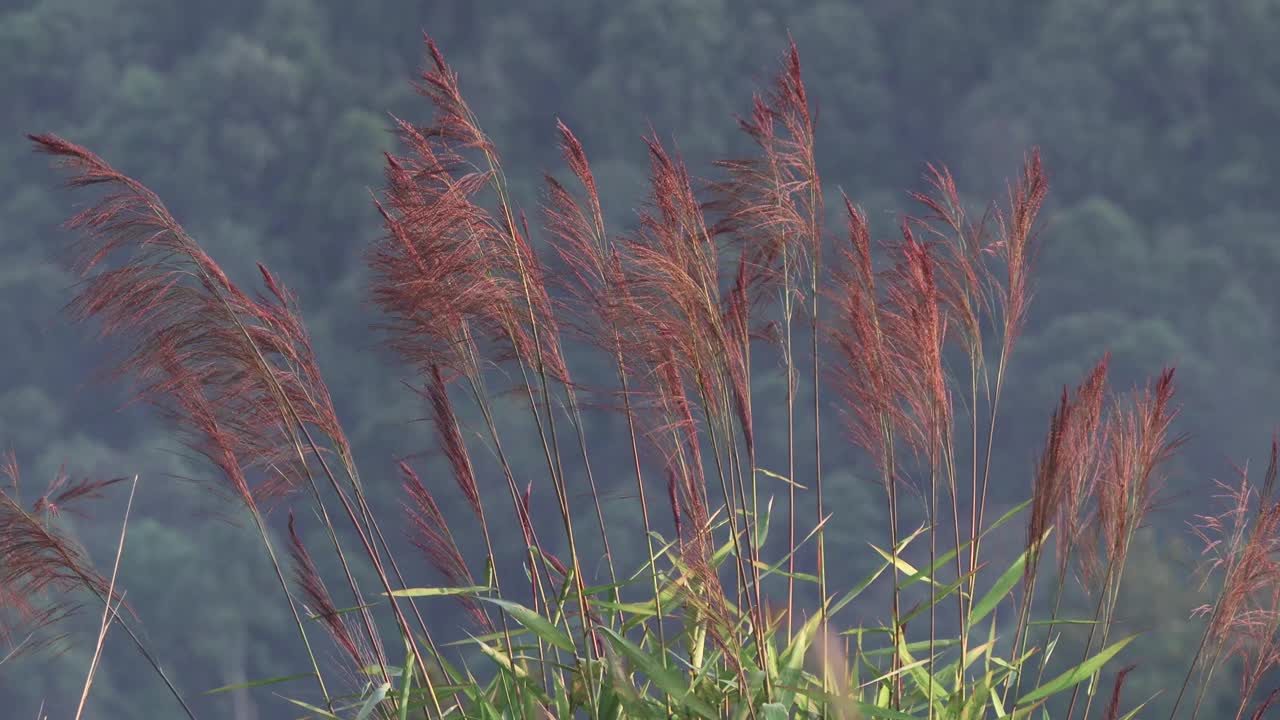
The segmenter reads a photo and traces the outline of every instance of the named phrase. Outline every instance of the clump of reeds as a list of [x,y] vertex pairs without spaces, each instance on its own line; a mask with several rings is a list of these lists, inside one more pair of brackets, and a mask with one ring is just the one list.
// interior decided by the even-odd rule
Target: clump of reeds
[[[395,120],[403,154],[386,154],[385,186],[374,200],[385,230],[367,255],[387,343],[411,367],[452,480],[421,476],[407,461],[399,464],[406,534],[443,586],[407,577],[373,510],[292,295],[263,267],[263,293],[251,297],[231,281],[150,190],[81,147],[47,134],[31,140],[72,170],[71,186],[103,186],[109,194],[68,223],[84,235],[75,255],[84,280],[71,313],[129,341],[119,368],[217,470],[222,487],[255,524],[305,647],[317,696],[294,702],[321,717],[740,717],[1026,717],[1052,697],[1070,691],[1069,719],[1088,680],[1088,717],[1100,671],[1132,638],[1110,642],[1129,549],[1160,489],[1162,467],[1183,439],[1173,434],[1173,370],[1165,370],[1146,392],[1107,403],[1107,357],[1058,401],[1038,463],[1027,470],[1025,547],[998,575],[981,553],[983,540],[1018,514],[986,518],[1000,399],[1032,294],[1037,218],[1049,188],[1038,151],[1028,154],[1006,202],[972,219],[948,170],[929,167],[926,192],[911,193],[922,214],[903,218],[895,239],[876,241],[866,215],[845,196],[841,233],[829,233],[817,159],[818,133],[794,44],[774,82],[740,122],[756,154],[719,163],[724,178],[702,185],[655,133],[645,137],[651,187],[636,230],[610,228],[585,147],[563,122],[556,129],[571,183],[547,176],[538,243],[505,178],[499,153],[462,95],[458,76],[428,39],[428,63],[417,87],[436,113],[428,125]],[[1208,666],[1203,686],[1227,654],[1245,658],[1243,713],[1276,652],[1274,450],[1261,510],[1247,532],[1243,525],[1251,490],[1243,483],[1228,516],[1204,518],[1205,536],[1227,528],[1224,585],[1191,668]],[[41,519],[109,484],[60,485],[28,511],[9,493],[0,498],[0,600],[29,626],[52,623],[61,611],[33,600],[50,590],[85,589],[111,609],[113,592],[80,552]],[[842,415],[848,440],[864,451],[884,491],[889,537],[866,580],[842,595],[828,591],[825,528],[841,514],[823,502],[824,416]],[[626,472],[642,522],[645,563],[630,575],[616,568],[585,431],[582,397],[626,420]],[[423,605],[445,595],[462,603],[475,649],[493,662],[476,675],[436,642]],[[1078,575],[1096,604],[1080,661],[1050,662],[1065,587]],[[267,513],[305,505],[325,533],[333,562],[316,559],[289,513],[290,573],[278,559]],[[529,417],[540,459],[516,463],[494,400],[512,392]],[[778,364],[784,376],[785,420],[767,427],[751,372],[763,362]],[[877,582],[888,584],[882,624],[839,633],[840,613]],[[811,476],[799,477],[796,407],[802,368],[814,397]],[[1056,531],[1051,618],[1033,623],[1043,552]],[[602,388],[576,382],[572,365],[591,350],[603,354],[617,383]],[[785,483],[786,541],[769,544],[772,507],[759,479]],[[785,473],[767,470],[757,450],[763,432],[785,433]],[[453,484],[471,515],[451,524],[435,499]],[[336,669],[312,648],[317,625],[340,649]],[[557,511],[551,525],[531,512],[533,495],[549,489]],[[468,557],[457,537],[461,525],[483,540],[484,558]],[[1116,675],[1105,717],[1119,718],[1127,667]],[[392,621],[404,658],[393,664],[380,616]],[[997,612],[1008,605],[1017,621],[1011,638],[997,636]],[[525,578],[513,583],[498,568],[507,556],[519,556]],[[480,448],[496,460],[496,479],[471,460]],[[585,574],[597,554],[608,569],[603,585]],[[479,418],[479,428],[465,428],[457,403]],[[803,584],[815,586],[817,604],[805,606]],[[343,577],[335,592],[323,576],[331,570]],[[520,534],[493,532],[503,519]]]

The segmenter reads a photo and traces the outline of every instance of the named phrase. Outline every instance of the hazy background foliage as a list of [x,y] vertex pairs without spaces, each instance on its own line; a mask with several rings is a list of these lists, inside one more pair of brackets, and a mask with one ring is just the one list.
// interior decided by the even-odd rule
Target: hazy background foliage
[[[709,160],[743,149],[732,115],[748,110],[751,90],[771,74],[790,30],[800,48],[810,92],[817,102],[820,160],[829,192],[844,188],[887,233],[928,161],[950,165],[966,198],[998,198],[1026,148],[1041,146],[1052,184],[1036,298],[1003,406],[993,508],[998,511],[1027,497],[1033,456],[1062,383],[1076,383],[1105,349],[1113,351],[1113,383],[1124,389],[1169,364],[1177,365],[1184,414],[1176,426],[1193,438],[1175,466],[1167,500],[1127,577],[1126,625],[1152,631],[1132,651],[1141,664],[1126,690],[1133,702],[1179,681],[1200,630],[1187,613],[1205,600],[1188,578],[1198,552],[1184,528],[1238,461],[1263,462],[1280,395],[1275,280],[1280,270],[1280,141],[1280,0],[974,0],[970,2],[720,0],[520,1],[292,0],[8,0],[0,3],[0,317],[0,445],[16,450],[30,488],[40,487],[64,461],[75,475],[142,474],[122,579],[153,646],[189,692],[303,669],[253,532],[226,522],[227,507],[189,481],[209,470],[187,459],[154,416],[125,403],[127,390],[89,382],[108,350],[59,316],[73,280],[58,262],[70,200],[22,134],[50,130],[84,145],[153,188],[234,278],[251,282],[254,261],[264,261],[296,290],[364,474],[390,513],[397,509],[394,460],[432,448],[419,399],[400,382],[410,374],[376,348],[361,252],[380,229],[369,199],[391,140],[388,114],[425,121],[430,108],[408,86],[423,56],[420,29],[432,34],[461,75],[463,89],[499,149],[520,204],[534,210],[542,171],[560,172],[553,129],[559,115],[587,145],[612,227],[628,228],[645,189],[642,135],[650,126],[675,140],[695,173],[710,175]],[[885,539],[879,490],[845,448],[833,411],[827,431],[831,558],[865,558],[866,539]],[[91,643],[81,634],[61,656],[25,659],[0,675],[0,705],[10,717],[32,717],[43,698],[55,718],[78,693]],[[169,717],[170,699],[116,636],[94,687],[90,717]],[[640,557],[628,479],[600,473],[621,568]],[[123,498],[119,493],[76,526],[99,560],[108,561]],[[268,691],[198,698],[208,717],[276,717]],[[626,458],[619,419],[600,415],[591,425],[596,456]],[[833,589],[845,587],[864,570],[852,560],[829,569]],[[782,397],[776,365],[755,369],[763,390]],[[781,455],[785,437],[761,437],[763,465]],[[438,604],[438,624],[455,625],[452,605]],[[776,426],[759,404],[757,428]],[[549,489],[534,507],[552,513]]]

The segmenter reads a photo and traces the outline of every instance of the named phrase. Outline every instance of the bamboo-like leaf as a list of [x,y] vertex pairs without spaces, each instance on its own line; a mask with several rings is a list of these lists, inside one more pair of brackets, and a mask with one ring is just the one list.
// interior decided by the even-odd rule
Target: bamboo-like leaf
[[1068,689],[1089,678],[1109,661],[1134,639],[1135,635],[1131,635],[1106,648],[1087,660],[1060,675],[1056,678],[1020,698],[1015,705],[1020,706],[1046,698],[1064,690]]
[[522,605],[502,599],[482,597],[481,600],[496,605],[507,612],[515,620],[544,641],[566,652],[575,652],[575,646],[572,640],[565,632],[551,624],[545,617]]
[[813,690],[807,693],[815,698],[814,703],[821,702],[829,706],[840,707],[855,710],[853,717],[861,718],[868,720],[875,718],[885,720],[919,720],[918,716],[913,714],[846,697],[825,693],[820,690]]
[[977,720],[983,717],[983,710],[991,694],[991,688],[996,682],[993,673],[987,672],[973,687],[965,699],[959,713],[959,720]]
[[400,674],[401,684],[399,691],[399,720],[408,720],[410,705],[409,700],[413,682],[413,675],[412,668],[415,657],[412,645],[407,637],[403,637],[405,649],[405,660],[403,665],[404,671]]
[[391,591],[391,595],[397,597],[429,597],[463,595],[477,595],[492,590],[490,586],[466,586],[464,587],[418,588],[408,588]]
[[913,679],[921,693],[932,703],[936,705],[947,700],[947,694],[940,680],[932,675],[925,669],[924,665],[928,658],[922,658],[923,662],[916,661],[906,647],[905,641],[899,640],[899,656],[904,664],[904,668],[911,668],[906,674]]
[[311,712],[327,720],[342,720],[340,717],[319,707],[291,698],[283,698],[287,701]]
[[899,554],[895,559],[892,554],[872,543],[868,543],[884,560],[895,563],[897,568],[909,577],[899,586],[904,588],[920,579],[940,587],[939,583],[931,579],[931,571],[939,568],[956,555],[953,551],[938,557],[934,563],[930,571],[919,571]]
[[1149,703],[1155,696],[1153,695],[1152,697],[1135,707],[1120,718],[1120,720],[1133,720],[1139,712],[1149,704]]
[[815,613],[805,624],[794,637],[782,656],[782,665],[778,673],[778,680],[776,684],[779,688],[778,699],[782,707],[789,709],[794,701],[796,693],[795,688],[801,675],[803,662],[809,646],[823,616],[823,613]]
[[766,505],[762,518],[757,518],[757,534],[756,541],[757,547],[763,547],[767,541],[769,533],[774,498],[771,495]]
[[757,473],[761,474],[774,479],[778,480],[802,490],[809,490],[806,486],[795,482],[785,476],[763,468],[756,468]]
[[860,717],[869,718],[880,718],[884,720],[919,720],[916,716],[899,711],[893,710],[887,707],[879,707],[873,704],[867,703],[860,701],[855,701],[851,703],[847,703],[860,712]]
[[513,674],[520,679],[524,679],[528,677],[527,671],[522,667],[514,662],[512,658],[504,651],[487,643],[477,641],[477,645],[483,653],[495,662],[501,669]]
[[997,580],[996,582],[971,610],[967,626],[971,628],[992,612],[997,606],[1012,590],[1024,575],[1028,554],[1033,551],[1029,549],[1023,552]]
[[840,599],[831,606],[828,615],[833,615],[843,608],[850,602],[855,599],[881,575],[890,567],[890,563],[886,562],[866,577]]
[[667,667],[658,659],[619,635],[610,628],[601,628],[618,650],[640,669],[655,685],[669,696],[679,705],[685,707],[710,720],[719,716],[714,709],[693,694],[679,675]]
[[945,586],[941,586],[928,601],[920,603],[909,613],[902,617],[901,623],[906,624],[923,612],[928,609],[931,604],[935,605],[941,603],[953,593],[959,592],[961,596],[968,596],[960,587],[974,574],[975,570],[962,576],[957,580]]
[[383,682],[370,693],[355,716],[354,720],[366,720],[370,717],[377,705],[384,700],[391,687],[389,683]]
[[314,677],[314,673],[303,673],[285,676],[281,676],[270,678],[233,684],[219,687],[207,691],[203,694],[210,695],[236,690],[252,688],[282,683],[297,679]]
[[764,720],[788,720],[788,710],[786,705],[779,703],[766,703],[761,707]]

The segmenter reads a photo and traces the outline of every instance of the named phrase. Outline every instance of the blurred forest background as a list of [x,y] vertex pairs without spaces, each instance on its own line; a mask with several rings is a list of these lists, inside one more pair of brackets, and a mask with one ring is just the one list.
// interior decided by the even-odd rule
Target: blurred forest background
[[[381,230],[369,193],[381,185],[382,150],[391,149],[389,114],[425,122],[430,109],[409,87],[423,58],[422,30],[432,34],[461,76],[462,87],[502,155],[519,201],[534,217],[544,170],[564,174],[555,148],[554,121],[561,117],[585,142],[614,230],[629,228],[645,190],[644,131],[674,138],[694,173],[710,177],[710,161],[746,150],[732,115],[748,111],[752,90],[772,75],[790,32],[796,40],[818,116],[819,154],[834,221],[840,187],[865,208],[882,235],[892,231],[928,161],[951,166],[966,200],[1000,199],[1029,147],[1041,146],[1051,183],[1032,315],[1012,367],[999,431],[995,511],[1027,498],[1034,457],[1063,383],[1076,384],[1106,349],[1113,353],[1113,384],[1124,390],[1169,365],[1177,365],[1183,414],[1175,426],[1192,440],[1172,466],[1165,501],[1126,576],[1125,626],[1147,632],[1127,656],[1139,665],[1126,690],[1130,705],[1180,682],[1201,630],[1189,611],[1207,600],[1191,578],[1200,550],[1185,525],[1247,459],[1260,479],[1272,430],[1280,419],[1280,351],[1276,324],[1280,270],[1280,0],[971,0],[967,2],[800,0],[360,0],[2,0],[0,21],[0,447],[15,449],[31,493],[65,465],[76,476],[142,475],[121,580],[154,648],[190,696],[220,685],[304,671],[270,571],[252,534],[203,483],[210,468],[190,460],[151,412],[125,403],[128,389],[91,382],[110,350],[59,314],[74,281],[58,259],[68,238],[58,227],[76,202],[22,134],[53,131],[85,146],[153,188],[235,279],[254,286],[254,261],[265,262],[296,291],[363,471],[389,514],[399,510],[394,461],[417,453],[425,479],[439,468],[420,399],[403,384],[412,375],[377,347],[361,252]],[[846,588],[869,567],[866,541],[886,538],[880,489],[846,448],[833,408],[827,427],[830,527],[831,587]],[[0,672],[0,715],[31,719],[44,699],[51,717],[62,717],[78,695],[92,647],[92,634],[75,629],[65,653],[24,658]],[[172,701],[118,633],[94,684],[90,718],[173,718]],[[601,472],[620,568],[636,567],[638,522],[626,479]],[[253,720],[289,712],[265,689],[195,698],[204,716]],[[117,492],[74,525],[97,559],[108,568],[125,495]],[[619,419],[603,415],[590,425],[596,456],[627,458]],[[781,458],[785,440],[758,404],[763,458]],[[762,392],[782,397],[774,362],[756,368]],[[433,604],[438,626],[460,625],[452,605]],[[535,492],[535,512],[552,513],[550,489]],[[1217,700],[1230,700],[1233,672],[1221,672]],[[423,585],[437,582],[422,562],[408,564]]]

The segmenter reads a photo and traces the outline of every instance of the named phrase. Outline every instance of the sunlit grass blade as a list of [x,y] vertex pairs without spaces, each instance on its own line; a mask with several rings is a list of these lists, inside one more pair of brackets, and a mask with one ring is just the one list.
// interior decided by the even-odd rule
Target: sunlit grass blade
[[1034,551],[1029,549],[1023,552],[996,581],[988,591],[972,608],[969,613],[968,624],[970,628],[985,619],[1012,590],[1024,576],[1029,554]]
[[1046,698],[1073,687],[1089,678],[1100,669],[1133,640],[1136,636],[1131,635],[1117,642],[1102,650],[1090,658],[1030,692],[1019,698],[1015,705],[1020,707]]
[[205,691],[205,695],[212,695],[232,691],[266,686],[288,682],[293,680],[312,677],[314,673],[302,673],[257,680],[227,685]]
[[496,598],[481,597],[481,600],[499,607],[527,629],[546,642],[566,652],[575,652],[576,648],[571,638],[564,632],[555,626],[540,614],[520,604]]
[[640,669],[650,681],[679,705],[687,708],[710,720],[719,716],[713,709],[699,698],[691,694],[689,688],[680,677],[661,661],[608,628],[601,628],[602,632],[609,638],[619,652]]
[[392,591],[390,595],[396,597],[416,598],[423,597],[437,597],[463,595],[476,595],[492,591],[492,586],[466,586],[464,587],[446,587],[432,588],[428,587],[418,588],[406,588]]

